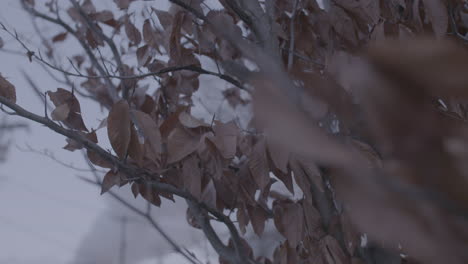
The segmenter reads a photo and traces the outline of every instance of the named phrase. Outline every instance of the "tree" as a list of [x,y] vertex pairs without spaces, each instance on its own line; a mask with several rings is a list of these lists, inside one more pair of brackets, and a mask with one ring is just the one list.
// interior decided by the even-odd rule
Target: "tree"
[[[323,9],[315,0],[222,0],[218,2],[197,0],[169,0],[172,4],[167,12],[151,1],[137,9],[131,8],[143,1],[113,0],[121,11],[98,10],[91,0],[71,0],[69,6],[50,0],[43,6],[28,0],[22,0],[23,7],[33,18],[47,22],[61,30],[56,36],[44,36],[45,55],[28,47],[12,29],[2,26],[24,48],[29,59],[63,75],[64,88],[46,92],[44,116],[29,112],[17,104],[14,86],[1,84],[0,102],[16,114],[44,125],[67,138],[66,150],[85,149],[90,163],[108,170],[102,183],[103,194],[115,186],[130,184],[135,197],[139,195],[156,206],[175,196],[185,199],[189,206],[187,217],[189,225],[201,229],[224,263],[465,263],[468,259],[466,248],[467,207],[465,158],[466,154],[466,110],[468,57],[465,46],[467,26],[464,2],[452,0],[325,1]],[[234,122],[222,123],[214,117],[210,123],[193,116],[190,111],[196,103],[193,98],[205,75],[219,79],[231,86],[222,92],[231,106],[252,103],[253,119],[246,128]],[[248,242],[241,237],[249,223],[260,237],[269,218],[273,220],[277,230],[284,237],[272,256],[254,256]],[[95,129],[88,129],[82,119],[79,98],[89,97],[108,111],[105,126],[113,153],[99,146]],[[56,60],[54,44],[69,38],[80,44],[81,52],[67,54],[68,63]],[[305,195],[298,201],[270,191],[272,184],[284,184],[292,193],[294,181]],[[223,223],[231,235],[228,243],[222,241],[212,226],[213,220]],[[373,246],[360,246],[360,233],[366,233]],[[198,261],[192,256],[178,249],[192,264]],[[47,110],[49,100],[55,109],[49,114]],[[213,70],[207,67],[208,61],[215,65]]]

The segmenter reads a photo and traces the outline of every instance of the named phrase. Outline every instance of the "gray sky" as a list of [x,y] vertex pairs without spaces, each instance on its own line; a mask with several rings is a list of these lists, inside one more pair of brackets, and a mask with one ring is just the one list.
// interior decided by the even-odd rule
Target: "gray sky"
[[[91,177],[90,173],[74,171],[59,164],[46,157],[33,153],[23,152],[13,145],[6,163],[0,164],[0,263],[19,263],[23,264],[36,263],[69,263],[74,258],[81,241],[87,241],[89,248],[97,248],[104,243],[109,243],[108,251],[116,251],[119,231],[119,226],[116,215],[124,210],[115,203],[109,203],[110,197],[99,195],[99,189],[77,179],[76,175]],[[43,91],[56,89],[59,85],[46,75],[37,63],[30,63],[26,57],[10,54],[0,51],[0,73],[16,86],[18,104],[36,113],[43,114],[43,105],[22,77],[21,70],[26,71]],[[46,128],[19,118],[9,117],[9,121],[26,121],[30,126],[32,132],[16,132],[11,137],[19,148],[24,148],[28,145],[37,150],[48,149],[59,159],[68,163],[72,162],[78,168],[88,168],[79,152],[69,152],[61,148],[66,144],[64,137],[56,134]],[[22,11],[17,0],[3,0],[0,12],[0,21],[11,29],[15,29],[26,39],[34,43],[38,43],[29,17]],[[198,235],[190,230],[185,221],[183,206],[178,206],[162,214],[161,223],[169,231],[180,231],[170,233],[184,243],[193,244],[192,237]],[[214,104],[208,105],[209,111],[214,112],[224,107],[220,93],[214,93],[212,88],[224,85],[209,79],[202,79],[203,85],[196,97],[207,97]],[[93,103],[80,99],[84,120],[87,126],[96,128],[105,114]],[[56,52],[65,55],[71,50],[81,48],[73,41],[68,40],[56,47]],[[16,42],[7,36],[6,32],[0,31],[0,36],[5,42],[5,49],[22,51]],[[147,240],[142,243],[159,245],[157,235],[153,236],[146,233]],[[106,132],[104,128],[97,133],[101,144],[106,148]],[[41,27],[50,37],[59,32],[55,27]],[[171,255],[166,263],[184,263],[178,256]],[[98,1],[93,2],[108,7],[114,7],[112,0]],[[216,114],[217,118],[229,119],[235,117],[236,113],[225,114]],[[201,116],[209,114],[204,108],[196,108],[194,114]],[[104,223],[106,231],[95,228],[96,223]],[[203,254],[204,243],[199,243],[198,253]],[[92,235],[100,231],[100,240],[96,240]],[[167,7],[167,0],[157,2]],[[129,197],[129,189],[121,190]],[[132,202],[142,205],[141,199]],[[241,115],[246,113],[247,109],[243,109]],[[147,251],[153,251],[149,246]]]

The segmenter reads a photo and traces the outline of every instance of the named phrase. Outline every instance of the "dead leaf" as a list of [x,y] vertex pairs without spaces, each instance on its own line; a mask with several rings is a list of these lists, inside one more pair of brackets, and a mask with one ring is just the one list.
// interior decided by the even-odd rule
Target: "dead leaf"
[[56,92],[47,91],[47,93],[55,106],[58,107],[64,104],[68,104],[69,112],[68,117],[62,121],[67,127],[80,131],[84,131],[89,132],[85,125],[82,118],[81,113],[81,109],[80,104],[75,95],[68,91],[62,88],[58,88]]
[[60,33],[56,35],[52,38],[52,42],[61,42],[65,40],[67,36],[67,32],[62,32],[64,33]]
[[143,112],[136,110],[131,110],[131,115],[133,115],[135,119],[133,121],[137,129],[137,132],[142,136],[144,140],[144,144],[147,150],[151,152],[150,157],[153,157],[153,161],[158,158],[162,151],[162,143],[161,134],[158,126],[154,120],[147,114]]
[[134,0],[114,0],[114,1],[120,10],[121,9],[128,9],[128,8],[133,1],[136,1]]
[[268,162],[266,152],[265,139],[260,139],[255,145],[250,154],[249,159],[249,168],[253,178],[258,187],[262,190],[264,188],[268,185],[270,181],[269,170]]
[[13,102],[14,103],[16,103],[16,89],[14,85],[12,84],[0,74],[0,96],[4,97]]
[[109,170],[104,177],[101,186],[101,195],[105,193],[111,189],[112,187],[120,184],[120,176],[118,172],[116,173],[112,171],[114,170]]
[[53,120],[59,121],[63,121],[67,119],[69,115],[70,111],[69,105],[65,103],[57,107],[51,112],[51,116]]
[[132,43],[132,45],[133,45],[137,46],[141,41],[142,39],[141,34],[137,28],[135,27],[133,23],[131,23],[129,18],[127,17],[125,20],[124,25],[126,34],[128,38]]
[[190,114],[186,112],[181,112],[179,116],[178,117],[180,123],[184,126],[188,128],[208,127],[211,125],[207,124],[201,120],[194,117]]
[[126,100],[121,100],[114,104],[114,105],[109,113],[107,120],[107,128],[108,136],[110,143],[117,155],[120,159],[124,159],[128,152],[128,149],[131,136],[131,128],[130,109],[128,104]]
[[168,146],[168,163],[173,163],[178,161],[189,155],[195,151],[196,151],[200,143],[200,136],[193,132],[188,131],[188,130],[183,128],[177,127],[169,134],[168,139],[167,148]]
[[441,38],[445,37],[447,31],[448,25],[448,11],[446,6],[443,0],[423,0],[426,12],[431,22],[434,33],[436,37]]

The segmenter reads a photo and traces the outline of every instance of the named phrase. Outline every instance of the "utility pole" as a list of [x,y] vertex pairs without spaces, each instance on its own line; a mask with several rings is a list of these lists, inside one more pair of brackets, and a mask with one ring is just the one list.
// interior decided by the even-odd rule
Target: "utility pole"
[[126,233],[126,229],[127,221],[128,221],[126,216],[123,216],[120,218],[121,228],[120,244],[119,251],[119,259],[118,263],[121,264],[126,264],[126,252],[127,248]]

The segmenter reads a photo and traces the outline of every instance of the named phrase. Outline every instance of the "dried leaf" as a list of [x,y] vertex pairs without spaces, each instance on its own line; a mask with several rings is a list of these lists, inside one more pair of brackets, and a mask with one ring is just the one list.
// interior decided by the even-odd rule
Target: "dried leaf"
[[56,35],[52,38],[52,42],[61,42],[65,40],[67,36],[67,32],[62,32],[64,33],[60,33]]
[[130,115],[133,115],[135,119],[133,121],[137,129],[137,132],[143,136],[145,145],[147,150],[151,152],[151,157],[155,158],[159,157],[162,151],[162,143],[161,134],[158,126],[152,118],[147,114],[143,112],[136,110],[132,110]]
[[168,137],[168,145],[167,143],[168,151],[168,163],[176,162],[196,151],[200,143],[200,136],[194,133],[182,128],[177,127],[172,131]]
[[113,170],[109,170],[104,177],[101,186],[101,195],[105,193],[110,190],[113,186],[121,184],[120,183],[120,176],[118,172],[113,172]]
[[273,203],[274,218],[274,222],[277,229],[285,237],[292,248],[295,248],[302,239],[304,235],[304,229],[303,231],[304,221],[304,216],[302,207],[300,204],[289,201],[278,201],[278,200]]
[[137,45],[141,42],[142,38],[140,33],[138,29],[134,26],[134,24],[130,22],[128,16],[124,23],[125,31],[128,38],[132,43],[132,44],[136,46]]
[[144,46],[139,47],[136,52],[137,56],[138,67],[145,66],[149,63],[152,58],[153,54],[152,50],[148,45],[144,45]]
[[108,136],[110,143],[117,155],[120,159],[124,159],[128,152],[128,149],[131,136],[131,128],[130,109],[128,103],[124,100],[120,100],[119,102],[115,103],[108,115],[107,122],[107,128]]
[[142,164],[145,149],[143,144],[140,143],[139,137],[137,132],[135,128],[131,126],[131,135],[128,150],[128,155],[133,159],[141,166]]
[[196,156],[192,155],[184,160],[182,169],[183,175],[184,186],[195,198],[200,199],[202,191],[202,173],[199,166],[199,160]]
[[69,112],[68,116],[65,120],[61,121],[68,127],[76,130],[89,132],[85,125],[82,118],[81,113],[81,108],[79,102],[75,96],[70,92],[62,88],[58,88],[56,92],[47,91],[47,93],[55,106],[58,107],[64,104],[68,104]]
[[440,38],[445,37],[447,31],[448,25],[448,11],[446,6],[443,0],[423,0],[426,12],[431,22],[434,33],[436,37]]
[[67,119],[69,115],[70,111],[69,105],[65,103],[57,107],[51,112],[51,116],[53,120],[59,121],[63,121]]
[[136,1],[134,0],[114,0],[114,1],[120,10],[121,9],[128,9],[128,8],[133,1]]
[[230,159],[234,158],[237,148],[237,142],[239,134],[239,129],[233,120],[225,124],[220,122],[216,121],[213,128],[215,136],[212,141],[221,154],[225,159]]
[[260,206],[247,206],[248,213],[255,233],[256,234],[260,237],[263,233],[265,228],[265,223],[268,219],[268,215],[266,211]]
[[211,125],[207,124],[201,120],[194,117],[190,114],[186,112],[181,112],[179,116],[178,117],[180,123],[184,126],[188,128],[208,127]]
[[288,171],[287,167],[289,159],[289,154],[288,150],[281,148],[278,144],[273,141],[269,140],[267,140],[268,150],[270,157],[272,160],[277,169],[286,174]]
[[0,74],[0,96],[4,97],[13,102],[14,103],[16,103],[16,89],[14,85],[12,84]]
[[261,190],[267,186],[270,182],[269,169],[265,145],[265,140],[260,138],[260,141],[256,143],[250,154],[248,163],[250,171],[254,180],[257,185]]
[[156,14],[160,23],[164,30],[170,30],[170,28],[172,25],[173,17],[169,12],[161,10],[156,9],[152,7],[152,9]]

